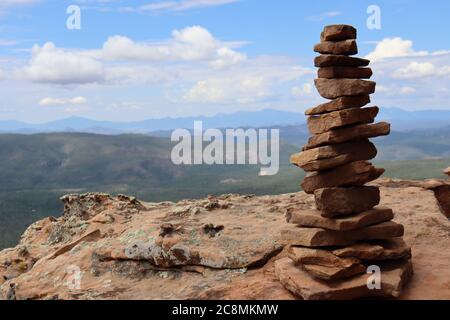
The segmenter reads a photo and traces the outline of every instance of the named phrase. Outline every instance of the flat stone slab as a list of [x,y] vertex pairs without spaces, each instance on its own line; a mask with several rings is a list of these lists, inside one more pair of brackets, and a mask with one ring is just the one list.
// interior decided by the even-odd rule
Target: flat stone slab
[[342,231],[349,231],[363,228],[372,225],[392,220],[394,217],[393,211],[388,208],[379,207],[367,211],[342,218],[336,219],[328,218],[321,216],[321,211],[315,210],[302,210],[289,212],[287,219],[289,223],[295,224],[304,227],[308,227],[321,228],[329,230]]
[[338,78],[359,79],[370,79],[373,74],[372,70],[369,68],[345,67],[323,67],[318,70],[318,78],[334,79]]
[[349,40],[337,41],[324,41],[314,46],[314,51],[322,54],[345,55],[354,55],[358,53],[358,49],[356,41],[353,39]]
[[318,228],[308,228],[298,227],[294,228],[290,227],[283,230],[282,233],[283,240],[287,243],[294,246],[318,247],[335,246],[343,246],[352,245],[359,241],[389,239],[391,238],[402,237],[404,233],[404,229],[403,225],[390,221],[389,221],[359,229],[348,231],[337,231]]
[[350,39],[356,39],[357,37],[357,30],[353,26],[341,24],[339,25],[333,25],[325,26],[323,31],[321,34],[321,41],[340,41]]
[[375,168],[370,162],[364,161],[356,161],[327,171],[308,173],[301,185],[302,189],[309,194],[313,193],[318,189],[334,187],[357,186],[361,186],[380,177],[384,172],[386,170],[379,168]]
[[362,124],[341,128],[333,129],[327,132],[315,135],[309,139],[308,144],[304,148],[305,150],[314,148],[325,145],[342,143],[350,141],[376,137],[381,136],[387,136],[390,132],[390,124],[385,122],[380,122],[372,125],[368,124]]
[[372,186],[360,186],[362,187],[342,188],[327,188],[319,189],[314,192],[316,207],[322,212],[322,216],[330,218],[355,213],[366,211],[376,206],[380,203],[380,191],[378,187]]
[[308,274],[308,272],[296,266],[292,260],[288,258],[284,258],[275,262],[275,274],[286,289],[305,300],[344,300],[366,298],[371,297],[394,298],[399,298],[405,285],[410,279],[413,273],[412,264],[410,260],[393,263],[386,263],[381,266],[381,289],[376,289],[370,290],[367,284],[370,283],[370,276],[373,274],[364,274],[344,280],[331,282],[327,282],[316,279]]
[[371,102],[369,94],[364,96],[348,96],[340,97],[329,102],[325,103],[313,108],[311,108],[305,111],[305,115],[317,115],[340,110],[346,109],[363,107]]
[[340,144],[320,147],[303,151],[299,153],[292,155],[290,159],[291,163],[301,168],[306,171],[320,171],[334,168],[351,162],[365,160],[370,160],[376,157],[377,151],[375,145],[367,140],[361,140],[363,141],[352,142],[344,144]]
[[325,98],[329,99],[333,99],[344,96],[350,96],[369,95],[375,92],[376,83],[372,81],[369,81],[357,79],[331,79],[319,78],[315,80],[315,85],[320,95]]
[[319,279],[330,281],[346,278],[359,274],[365,273],[366,267],[360,263],[360,260],[352,258],[340,258],[328,251],[324,250],[299,247],[290,247],[288,250],[288,256],[296,265],[300,266],[313,276]]
[[309,131],[313,134],[318,134],[323,133],[336,128],[357,124],[369,123],[373,123],[379,111],[379,108],[375,106],[376,107],[360,108],[354,108],[341,110],[315,116],[310,116],[307,121]]
[[323,67],[344,66],[351,67],[363,67],[368,66],[370,62],[369,60],[355,57],[351,57],[342,55],[321,55],[316,57],[314,61],[315,67]]
[[410,246],[408,246],[402,238],[392,238],[394,239],[378,240],[365,243],[360,243],[347,247],[334,250],[331,252],[335,255],[342,258],[353,258],[365,261],[380,261],[402,259],[409,259],[412,255]]

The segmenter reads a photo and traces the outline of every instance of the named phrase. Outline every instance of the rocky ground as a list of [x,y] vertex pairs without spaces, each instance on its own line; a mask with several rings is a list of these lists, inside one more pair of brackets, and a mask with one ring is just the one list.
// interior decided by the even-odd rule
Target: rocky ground
[[[274,262],[286,256],[288,250],[281,239],[281,231],[286,225],[286,214],[291,208],[314,209],[314,196],[300,192],[276,196],[227,195],[198,200],[187,200],[177,203],[144,203],[125,196],[113,197],[101,194],[73,195],[64,197],[65,211],[62,217],[45,219],[32,224],[24,234],[18,246],[0,252],[0,298],[35,299],[296,299],[280,283],[275,275]],[[381,179],[372,184],[381,186],[382,204],[393,209],[396,215],[394,220],[406,226],[405,241],[412,246],[414,275],[401,297],[403,299],[450,299],[450,222],[444,213],[447,208],[444,201],[450,198],[449,184],[444,181],[412,181]]]

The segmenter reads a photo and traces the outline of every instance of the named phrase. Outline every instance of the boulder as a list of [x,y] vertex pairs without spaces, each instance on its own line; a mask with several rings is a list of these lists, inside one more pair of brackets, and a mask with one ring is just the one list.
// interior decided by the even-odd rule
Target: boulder
[[334,187],[357,186],[361,186],[380,177],[384,173],[384,169],[376,168],[369,162],[363,161],[357,161],[326,171],[320,172],[308,173],[301,186],[306,193],[311,194],[318,189]]
[[365,261],[380,261],[402,259],[407,259],[411,258],[411,247],[408,246],[402,238],[392,238],[394,239],[378,240],[365,243],[360,243],[339,249],[333,250],[332,253],[337,256],[343,258],[353,258]]
[[381,289],[369,289],[368,285],[370,274],[364,274],[330,284],[310,276],[307,271],[298,268],[292,260],[288,258],[283,258],[275,262],[275,274],[286,289],[305,300],[339,300],[356,299],[372,297],[395,298],[399,298],[404,286],[412,276],[413,270],[411,261],[400,261],[396,263],[386,263],[381,266]]
[[364,67],[369,65],[370,61],[366,59],[351,57],[340,55],[332,55],[326,54],[328,55],[321,55],[315,58],[314,62],[316,67],[331,67],[336,66],[357,67]]
[[350,39],[356,39],[357,37],[357,30],[353,27],[349,25],[345,25],[342,24],[338,25],[333,25],[325,26],[323,31],[321,34],[321,41],[340,41]]
[[325,145],[335,144],[342,143],[350,141],[389,135],[390,131],[390,124],[385,122],[380,122],[372,125],[368,124],[362,124],[340,128],[333,129],[329,131],[310,137],[308,144],[304,148],[304,150],[310,149]]
[[346,55],[354,55],[358,53],[357,44],[355,40],[345,40],[341,41],[336,41],[338,42],[330,41],[325,41],[318,44],[314,46],[314,51],[323,54]]
[[317,228],[288,227],[282,231],[282,236],[285,243],[294,246],[318,247],[337,246],[345,246],[354,244],[359,241],[386,239],[394,238],[403,236],[404,232],[404,228],[403,225],[391,221],[387,221],[376,225],[372,225],[364,228],[348,231],[336,231]]
[[333,99],[344,96],[348,96],[369,95],[375,92],[376,83],[372,81],[369,81],[357,79],[329,79],[319,78],[315,80],[315,85],[320,95],[325,98],[329,99]]
[[338,78],[361,79],[370,79],[373,73],[371,69],[369,68],[345,67],[325,67],[318,70],[318,77],[321,78],[333,79]]
[[360,186],[362,187],[342,188],[329,188],[319,189],[314,192],[316,205],[317,209],[322,212],[322,216],[330,218],[334,217],[368,210],[376,206],[380,203],[380,192],[378,187],[372,186]]
[[325,170],[337,167],[351,162],[363,160],[369,160],[375,158],[377,154],[377,149],[372,143],[367,140],[359,141],[342,144],[320,147],[303,151],[297,154],[291,155],[291,163],[302,168],[306,171],[318,171]]
[[367,95],[363,96],[348,96],[340,97],[336,99],[313,108],[311,108],[305,111],[305,115],[316,115],[336,111],[345,109],[362,107],[370,103],[370,96]]
[[323,228],[323,229],[339,231],[349,231],[359,229],[368,226],[392,220],[394,216],[393,212],[391,209],[379,207],[367,211],[342,218],[336,219],[323,217],[320,211],[316,210],[301,210],[289,212],[287,219],[290,223],[305,227]]
[[310,132],[314,134],[318,134],[323,133],[336,128],[357,124],[369,123],[373,123],[379,111],[379,107],[369,107],[367,108],[354,108],[341,110],[315,116],[310,116],[307,121],[308,127]]

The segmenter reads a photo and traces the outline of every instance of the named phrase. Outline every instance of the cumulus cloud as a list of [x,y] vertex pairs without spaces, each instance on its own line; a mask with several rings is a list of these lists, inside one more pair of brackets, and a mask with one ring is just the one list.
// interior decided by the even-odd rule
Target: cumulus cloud
[[311,95],[313,92],[313,87],[310,83],[306,83],[299,87],[297,86],[292,88],[291,90],[291,94],[295,97],[301,97],[307,95]]
[[244,104],[253,103],[261,100],[269,96],[271,92],[268,85],[267,80],[262,77],[243,77],[239,79],[230,79],[214,78],[198,81],[183,97],[184,102],[207,103],[235,103]]
[[424,50],[420,51],[416,51],[413,47],[413,42],[410,40],[405,40],[400,37],[393,38],[386,38],[379,42],[377,44],[374,50],[365,57],[373,62],[384,60],[390,58],[413,57],[438,56],[450,54],[450,50],[442,50],[431,52]]
[[433,63],[429,62],[420,62],[412,61],[405,67],[397,69],[393,74],[393,78],[405,79],[409,79],[422,78],[426,77],[435,76],[450,75],[450,66],[446,66],[436,67]]
[[39,105],[44,106],[62,106],[79,105],[83,105],[87,103],[87,99],[84,97],[80,96],[72,98],[66,99],[55,98],[49,97],[44,98],[39,101]]
[[399,37],[394,38],[386,38],[379,42],[376,46],[373,52],[369,53],[366,58],[374,62],[382,59],[398,57],[415,56],[421,55],[423,56],[429,53],[425,51],[416,52],[413,48],[413,42],[410,40],[404,40]]
[[390,85],[384,86],[386,85],[377,85],[377,93],[381,93],[388,96],[392,97],[393,96],[397,96],[398,94],[403,95],[409,95],[417,92],[417,90],[413,87],[408,86]]
[[237,52],[225,44],[215,39],[209,31],[199,26],[193,26],[178,30],[173,30],[171,39],[165,43],[138,43],[126,37],[120,36],[110,37],[103,46],[102,51],[103,57],[107,60],[131,60],[154,61],[209,61],[213,67],[220,68],[239,63],[246,60],[246,55]]
[[226,72],[197,81],[193,86],[184,93],[183,98],[183,102],[198,103],[219,103],[248,104],[263,101],[273,97],[279,88],[286,84],[297,80],[302,76],[312,73],[313,71],[293,65],[288,61],[265,57],[249,61],[244,65],[232,68]]
[[[169,101],[179,103],[248,104],[267,101],[285,94],[286,88],[290,88],[304,76],[312,76],[314,70],[301,67],[294,58],[284,57],[263,56],[251,58],[235,50],[243,44],[238,42],[224,42],[217,39],[207,30],[197,25],[173,31],[170,39],[157,42],[139,42],[123,36],[110,37],[99,49],[88,50],[61,48],[50,42],[42,46],[36,45],[31,49],[31,56],[27,64],[15,72],[16,78],[47,84],[73,85],[96,84],[87,88],[99,88],[106,85],[131,85],[135,86],[154,85],[162,85],[160,89],[163,96]],[[55,105],[74,106],[84,104],[83,100],[65,99],[46,97],[38,103],[43,106]],[[306,83],[301,89],[306,96],[312,92],[312,86]],[[287,94],[288,99],[293,98]]]
[[64,49],[58,48],[51,42],[48,42],[42,46],[35,45],[32,49],[32,57],[28,64],[23,70],[25,77],[35,82],[65,84],[83,84],[101,81],[103,78],[104,70],[102,64],[98,61],[81,52],[77,52]]
[[248,56],[233,49],[242,44],[237,42],[228,43],[218,40],[207,30],[199,26],[193,26],[178,30],[173,30],[171,39],[160,42],[137,42],[127,37],[121,36],[109,37],[100,49],[92,50],[81,50],[60,48],[50,41],[41,46],[35,45],[31,51],[31,57],[27,65],[15,74],[37,83],[49,83],[65,85],[112,82],[117,83],[124,83],[132,79],[147,83],[163,82],[176,77],[179,72],[174,69],[174,63],[178,64],[177,70],[189,62],[203,65],[196,65],[197,69],[206,68],[220,70],[244,63]]

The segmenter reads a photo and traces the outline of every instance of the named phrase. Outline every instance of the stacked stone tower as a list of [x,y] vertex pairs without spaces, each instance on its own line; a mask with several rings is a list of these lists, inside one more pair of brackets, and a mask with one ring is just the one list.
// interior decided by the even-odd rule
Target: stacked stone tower
[[309,130],[313,135],[300,153],[292,156],[291,162],[306,171],[307,175],[301,186],[306,193],[315,195],[316,210],[293,210],[287,213],[287,219],[290,224],[282,234],[289,245],[288,258],[276,261],[276,273],[286,288],[304,299],[349,299],[373,296],[386,297],[398,297],[402,288],[412,274],[411,249],[403,242],[404,227],[392,221],[394,215],[391,209],[380,206],[380,188],[365,185],[384,174],[384,169],[374,167],[369,161],[377,156],[377,149],[368,139],[390,134],[389,123],[374,123],[379,110],[376,106],[364,107],[371,102],[369,95],[375,92],[375,82],[361,79],[369,79],[372,75],[368,60],[350,56],[357,54],[356,29],[347,25],[334,25],[325,27],[320,41],[313,49],[320,54],[315,60],[315,66],[319,68],[315,84],[321,96],[331,100],[307,111]]

